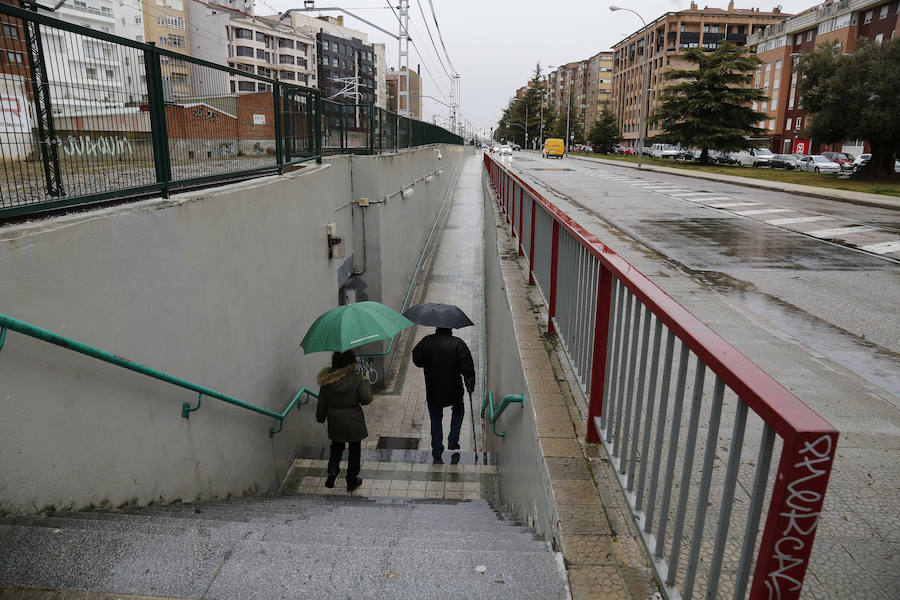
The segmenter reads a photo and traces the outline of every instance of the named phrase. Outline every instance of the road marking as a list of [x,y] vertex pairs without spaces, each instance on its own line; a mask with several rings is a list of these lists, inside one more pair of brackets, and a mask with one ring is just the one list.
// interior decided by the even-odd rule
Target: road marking
[[859,247],[860,249],[877,254],[883,254],[900,251],[900,239],[895,241],[891,241],[873,244]]
[[761,214],[777,213],[792,212],[796,212],[796,209],[773,208],[775,209],[759,209],[743,211],[737,211],[734,213],[738,215],[747,216]]
[[711,196],[717,193],[712,192],[692,191],[694,192],[674,193],[669,194],[676,197],[697,196]]
[[727,208],[741,207],[750,206],[759,206],[759,203],[749,202],[732,202],[734,203],[714,204],[709,206],[709,207],[722,209]]
[[825,216],[809,216],[807,217],[800,217],[769,220],[765,222],[774,225],[785,225],[818,221],[823,220],[833,220],[833,217]]
[[877,230],[873,227],[859,226],[852,226],[848,227],[827,229],[805,232],[808,235],[819,238],[828,238],[841,237],[854,234],[867,232]]
[[[687,201],[696,202],[704,202],[721,201],[734,200],[734,198],[725,196],[716,196],[714,197],[704,197],[698,198],[686,199]],[[758,205],[758,203],[753,203],[750,205]]]

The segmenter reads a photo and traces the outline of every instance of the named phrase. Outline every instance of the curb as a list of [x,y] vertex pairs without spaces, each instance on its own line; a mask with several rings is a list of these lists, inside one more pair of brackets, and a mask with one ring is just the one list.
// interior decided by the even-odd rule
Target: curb
[[[828,189],[827,194],[823,188],[789,183],[765,182],[757,179],[735,176],[696,172],[681,169],[651,165],[644,165],[639,169],[644,170],[727,183],[731,183],[748,187],[784,192],[835,201],[839,201],[868,206],[900,210],[900,198],[838,189]],[[637,169],[637,165],[598,158],[567,155],[572,159]]]

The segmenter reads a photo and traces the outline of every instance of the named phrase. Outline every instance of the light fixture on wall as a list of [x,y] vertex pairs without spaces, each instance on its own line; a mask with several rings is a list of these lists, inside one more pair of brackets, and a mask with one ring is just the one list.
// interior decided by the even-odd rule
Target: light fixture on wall
[[426,183],[430,183],[428,182],[432,181],[434,176],[431,174],[428,175],[424,177],[424,182]]
[[328,249],[328,255],[329,259],[338,258],[345,258],[343,239],[341,237],[336,235],[336,223],[330,223],[326,225]]
[[407,198],[411,197],[414,193],[415,191],[413,187],[409,187],[402,190],[401,195],[404,199]]

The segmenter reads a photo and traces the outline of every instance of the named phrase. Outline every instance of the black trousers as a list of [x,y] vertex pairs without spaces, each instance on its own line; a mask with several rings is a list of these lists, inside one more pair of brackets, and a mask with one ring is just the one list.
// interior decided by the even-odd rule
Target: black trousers
[[[360,470],[361,450],[361,441],[346,442],[349,445],[348,456],[348,464],[346,477],[347,481],[353,481],[358,478]],[[332,441],[330,448],[330,454],[327,469],[328,476],[336,478],[340,472],[340,463],[344,450],[345,442],[339,441]]]

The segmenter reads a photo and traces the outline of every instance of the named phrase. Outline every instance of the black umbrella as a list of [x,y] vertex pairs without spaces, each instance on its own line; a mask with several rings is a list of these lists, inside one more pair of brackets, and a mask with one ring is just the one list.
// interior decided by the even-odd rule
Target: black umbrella
[[454,305],[439,303],[423,303],[412,307],[402,314],[416,324],[435,327],[455,329],[474,325],[467,315],[458,307]]

